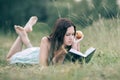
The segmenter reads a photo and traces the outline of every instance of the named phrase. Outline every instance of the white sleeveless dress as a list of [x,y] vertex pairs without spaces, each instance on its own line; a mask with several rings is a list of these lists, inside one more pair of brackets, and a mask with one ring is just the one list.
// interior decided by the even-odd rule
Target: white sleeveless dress
[[39,60],[40,56],[39,58],[40,50],[40,48],[38,47],[31,47],[33,48],[28,48],[22,51],[18,52],[11,57],[10,60],[10,64],[20,63],[25,64],[39,64]]

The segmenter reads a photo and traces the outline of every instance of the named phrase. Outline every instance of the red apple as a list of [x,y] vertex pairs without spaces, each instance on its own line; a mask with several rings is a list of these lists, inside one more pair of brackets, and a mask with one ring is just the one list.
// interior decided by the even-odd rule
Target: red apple
[[79,30],[77,31],[76,32],[76,38],[79,39],[83,37],[83,33]]

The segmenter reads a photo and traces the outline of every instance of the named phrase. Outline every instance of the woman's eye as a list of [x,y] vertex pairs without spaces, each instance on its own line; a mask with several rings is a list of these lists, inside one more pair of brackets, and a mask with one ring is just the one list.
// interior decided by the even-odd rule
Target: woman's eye
[[66,36],[70,36],[70,34],[66,34]]
[[66,34],[66,36],[72,36],[70,35],[74,36],[74,34]]

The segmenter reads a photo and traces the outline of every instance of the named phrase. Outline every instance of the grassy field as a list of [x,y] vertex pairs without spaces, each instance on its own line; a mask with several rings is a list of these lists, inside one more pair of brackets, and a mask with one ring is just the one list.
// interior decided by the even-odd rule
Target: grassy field
[[[120,26],[120,21],[119,19],[115,19],[109,20],[100,19],[99,21],[92,23],[94,24],[90,26],[83,29],[82,30],[85,36],[83,40],[82,42],[81,40],[81,52],[83,52],[88,48],[92,46],[96,48],[96,51],[90,63],[81,65],[77,62],[74,64],[70,63],[66,63],[63,65],[56,65],[43,68],[38,65],[11,65],[5,61],[5,57],[7,53],[13,42],[17,36],[18,35],[10,35],[12,34],[6,35],[0,34],[0,76],[0,80],[119,80],[120,78],[120,48],[120,29],[119,24]],[[39,23],[35,25],[33,33],[30,33],[29,36],[34,46],[39,46],[39,44],[41,37],[47,35],[50,31],[48,25],[43,23]],[[46,29],[47,27],[47,31]]]

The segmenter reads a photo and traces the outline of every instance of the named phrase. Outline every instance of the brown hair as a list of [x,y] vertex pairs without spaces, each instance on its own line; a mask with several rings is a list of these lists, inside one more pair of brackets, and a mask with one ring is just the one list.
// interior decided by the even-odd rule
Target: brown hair
[[68,28],[72,26],[73,26],[75,31],[74,36],[76,32],[76,26],[72,23],[73,22],[66,18],[61,18],[57,19],[57,20],[55,24],[52,32],[49,36],[50,44],[51,42],[50,52],[48,58],[49,56],[48,61],[49,63],[52,59],[55,51],[59,50],[63,43],[65,34]]

